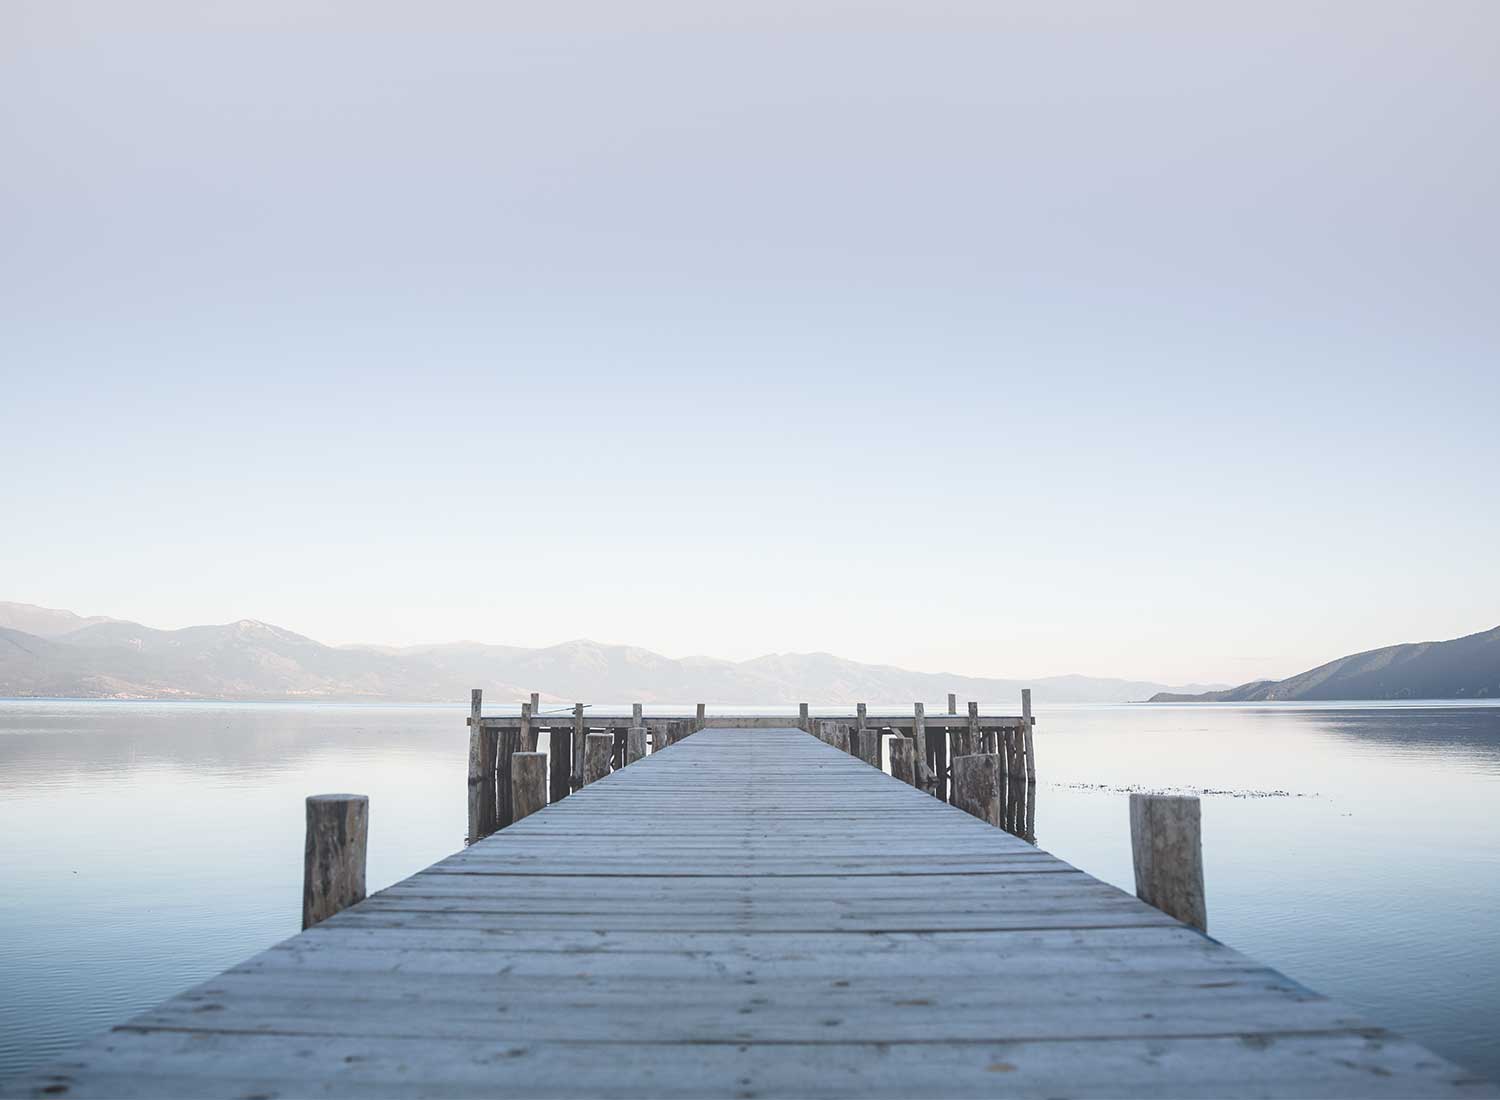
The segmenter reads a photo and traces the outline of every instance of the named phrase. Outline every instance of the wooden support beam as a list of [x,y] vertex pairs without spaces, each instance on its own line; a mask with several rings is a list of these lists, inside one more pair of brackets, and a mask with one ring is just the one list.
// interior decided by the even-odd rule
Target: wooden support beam
[[889,741],[890,774],[895,778],[913,786],[918,786],[916,767],[917,755],[913,739],[902,736],[893,736]]
[[947,801],[949,797],[948,768],[948,734],[946,728],[927,730],[927,753],[932,773],[932,794],[941,801]]
[[1030,784],[1036,783],[1036,770],[1033,741],[1034,719],[1032,713],[1031,688],[1022,689],[1022,709],[1023,727],[1022,727],[1025,775],[1026,781]]
[[625,758],[625,764],[628,765],[644,758],[647,752],[646,743],[646,728],[641,725],[634,726],[628,731]]
[[995,754],[971,754],[955,757],[953,761],[954,806],[999,828],[1002,822],[1002,799],[1000,783],[1000,759]]
[[914,702],[914,710],[911,740],[913,744],[914,766],[913,784],[925,788],[931,787],[931,772],[927,758],[927,745],[924,702]]
[[516,752],[512,758],[511,780],[512,786],[512,804],[514,808],[514,820],[519,821],[547,806],[548,785],[547,781],[548,761],[547,754],[533,751]]
[[521,713],[520,736],[518,740],[518,751],[525,752],[534,752],[537,748],[537,735],[532,726],[533,707],[531,703],[527,702],[522,704]]
[[560,801],[570,793],[572,788],[571,781],[573,756],[572,749],[573,731],[565,727],[553,726],[549,732],[549,765],[550,801],[554,803]]
[[1197,797],[1144,794],[1130,794],[1131,838],[1137,897],[1196,929],[1206,932],[1206,905],[1202,862],[1200,801]]
[[307,796],[302,915],[302,929],[307,929],[365,898],[368,824],[368,796],[352,794],[324,794]]
[[584,715],[584,704],[575,702],[573,717],[573,751],[574,755],[572,776],[575,786],[583,784],[583,776],[586,730]]
[[982,754],[982,747],[981,728],[979,718],[978,705],[977,701],[969,701],[968,706],[968,720],[965,735],[965,752],[960,753],[955,749],[955,755]]
[[586,737],[586,744],[584,760],[583,782],[585,786],[610,774],[610,764],[614,743],[614,735],[606,733],[589,733]]
[[511,794],[511,762],[519,743],[520,727],[514,729],[494,730],[496,741],[495,787],[496,793],[496,810],[495,829],[503,829],[513,822],[513,808]]
[[495,830],[496,816],[495,772],[498,737],[498,730],[485,726],[480,719],[483,690],[475,688],[471,693],[471,729],[468,766],[468,840],[472,842],[489,835]]
[[819,720],[817,724],[817,737],[826,743],[845,752],[850,752],[848,729],[844,724],[835,721]]

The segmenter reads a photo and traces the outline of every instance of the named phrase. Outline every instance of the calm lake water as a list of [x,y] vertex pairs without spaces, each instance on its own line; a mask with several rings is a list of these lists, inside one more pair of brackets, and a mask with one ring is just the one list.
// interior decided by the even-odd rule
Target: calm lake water
[[[299,930],[303,797],[319,791],[358,791],[371,796],[369,888],[383,887],[462,847],[466,821],[467,707],[0,701],[0,1056],[0,1078],[64,1052],[67,1047]],[[1500,1072],[1500,706],[1405,704],[1385,706],[1057,706],[1038,709],[1036,833],[1041,846],[1110,882],[1132,890],[1126,788],[1180,788],[1201,792],[1210,931],[1218,938],[1496,1080]]]

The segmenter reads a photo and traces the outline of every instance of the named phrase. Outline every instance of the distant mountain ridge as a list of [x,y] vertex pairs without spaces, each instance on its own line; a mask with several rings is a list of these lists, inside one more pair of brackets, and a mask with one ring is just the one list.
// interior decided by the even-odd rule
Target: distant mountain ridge
[[1191,694],[1161,692],[1151,697],[1150,702],[1222,702],[1500,698],[1500,626],[1490,630],[1445,641],[1399,644],[1343,657],[1282,681],[1255,681],[1225,690]]
[[170,630],[12,603],[0,603],[0,696],[25,697],[442,702],[465,702],[470,687],[482,686],[490,699],[521,699],[534,690],[553,701],[623,701],[767,705],[807,700],[817,703],[891,703],[942,699],[950,691],[966,699],[1007,700],[1031,686],[1038,702],[1120,702],[1144,698],[1170,686],[1158,683],[1078,676],[1045,677],[1032,680],[977,678],[858,663],[827,654],[772,654],[740,662],[701,657],[673,659],[641,648],[577,641],[536,649],[465,642],[409,647],[329,646],[282,628],[254,620]]

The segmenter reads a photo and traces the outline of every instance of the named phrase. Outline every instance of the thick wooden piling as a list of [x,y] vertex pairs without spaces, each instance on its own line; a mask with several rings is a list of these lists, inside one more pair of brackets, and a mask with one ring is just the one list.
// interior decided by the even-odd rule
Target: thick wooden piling
[[511,778],[512,786],[512,802],[514,809],[514,821],[519,821],[547,805],[548,786],[547,782],[548,760],[546,753],[528,751],[515,753],[512,758]]
[[565,727],[554,725],[549,732],[549,771],[550,801],[555,803],[566,797],[572,789],[571,780],[573,755],[572,750],[572,730]]
[[928,765],[927,754],[927,742],[925,720],[925,705],[919,701],[914,703],[912,736],[914,761],[914,784],[928,790],[931,786],[931,771]]
[[368,796],[352,794],[324,794],[307,796],[302,917],[302,929],[307,929],[365,898],[368,825]]
[[814,732],[811,723],[808,703],[804,702],[799,704],[799,728],[809,732]]
[[1137,896],[1143,901],[1197,929],[1206,932],[1206,906],[1202,863],[1200,803],[1198,797],[1145,794],[1130,794],[1130,827]]
[[705,728],[706,722],[706,704],[699,702],[696,707],[696,715],[694,729],[695,731]]
[[583,782],[585,786],[610,774],[610,765],[614,742],[614,736],[609,733],[589,733],[586,737],[586,746],[584,760]]
[[927,754],[931,770],[932,794],[941,801],[948,801],[948,735],[945,728],[927,730]]
[[1025,777],[1028,784],[1034,784],[1036,780],[1036,772],[1033,741],[1034,719],[1032,713],[1031,688],[1022,689],[1023,744]]
[[495,777],[498,731],[492,729],[486,730],[481,719],[482,690],[475,688],[471,693],[470,739],[468,769],[468,832],[470,841],[481,839],[496,830],[496,798]]
[[849,730],[846,725],[833,721],[819,721],[818,726],[818,737],[826,743],[846,753],[850,752]]
[[583,776],[586,730],[584,714],[584,704],[575,702],[573,717],[573,764],[572,777],[575,786],[583,784]]
[[631,727],[628,732],[625,759],[627,765],[644,758],[647,753],[647,731],[643,725],[637,724]]
[[637,702],[632,704],[632,726],[641,726],[643,723],[643,704]]
[[902,736],[893,736],[889,741],[890,774],[895,778],[913,786],[918,786],[916,767],[916,755],[914,739]]
[[952,693],[948,693],[947,698],[947,714],[956,716],[957,712],[956,706],[957,700],[956,694]]
[[522,703],[520,732],[517,751],[528,752],[533,752],[537,750],[537,734],[533,727],[533,718],[534,710],[530,702]]
[[1002,823],[1002,796],[1000,782],[1000,758],[994,754],[972,754],[954,757],[953,772],[955,792],[954,806],[999,828]]
[[518,745],[520,729],[495,729],[496,747],[495,781],[496,799],[496,812],[495,829],[506,828],[513,820],[513,807],[511,793],[511,762]]

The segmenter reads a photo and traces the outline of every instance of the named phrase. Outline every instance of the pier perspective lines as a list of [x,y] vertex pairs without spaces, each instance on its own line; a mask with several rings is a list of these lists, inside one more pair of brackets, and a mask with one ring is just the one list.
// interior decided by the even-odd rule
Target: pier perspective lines
[[1495,1096],[1488,1084],[1114,887],[798,728],[716,728],[710,724],[628,764],[115,1029],[65,1060],[11,1084],[7,1096],[419,1096],[818,1097],[987,1096]]

